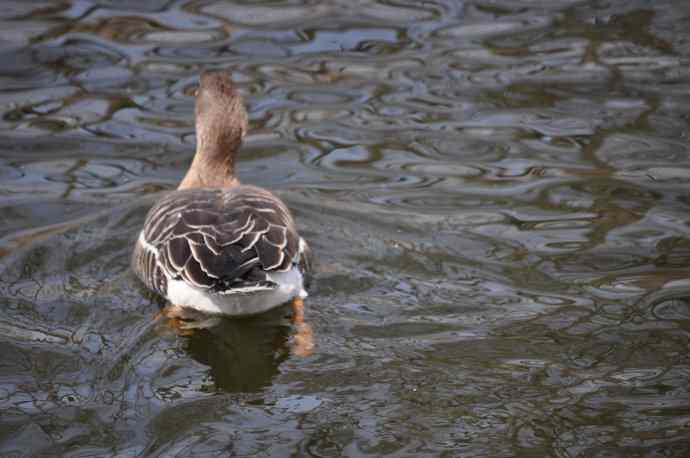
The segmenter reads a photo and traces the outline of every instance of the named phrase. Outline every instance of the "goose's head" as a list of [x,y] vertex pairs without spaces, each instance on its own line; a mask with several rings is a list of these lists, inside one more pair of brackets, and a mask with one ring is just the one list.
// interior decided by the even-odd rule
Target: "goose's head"
[[206,71],[201,75],[199,87],[195,92],[196,98],[195,107],[197,148],[195,156],[189,171],[178,188],[207,187],[228,187],[239,183],[235,175],[235,158],[248,128],[248,118],[243,99],[232,82],[228,73],[224,71]]

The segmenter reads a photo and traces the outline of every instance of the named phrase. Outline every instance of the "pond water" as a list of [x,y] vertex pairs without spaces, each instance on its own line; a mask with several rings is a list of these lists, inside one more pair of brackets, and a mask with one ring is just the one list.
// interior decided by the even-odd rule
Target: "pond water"
[[[2,1],[0,20],[0,456],[160,456],[585,457],[690,456],[690,3],[685,0],[460,0],[110,1],[16,1]],[[318,257],[318,270],[305,313],[314,333],[315,352],[306,358],[291,352],[294,330],[284,308],[251,320],[227,320],[189,336],[175,334],[157,314],[162,301],[147,293],[128,269],[132,243],[154,198],[180,181],[194,150],[192,93],[201,70],[229,68],[248,102],[252,126],[239,160],[242,181],[274,189],[288,202]]]

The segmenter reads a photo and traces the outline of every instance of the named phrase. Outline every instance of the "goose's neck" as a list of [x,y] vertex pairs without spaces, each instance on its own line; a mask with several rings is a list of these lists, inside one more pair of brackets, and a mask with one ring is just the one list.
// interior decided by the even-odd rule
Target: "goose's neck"
[[198,188],[225,188],[239,185],[239,181],[235,175],[235,157],[240,146],[242,138],[242,132],[237,129],[220,126],[216,129],[211,126],[197,127],[197,149],[190,168],[177,189]]

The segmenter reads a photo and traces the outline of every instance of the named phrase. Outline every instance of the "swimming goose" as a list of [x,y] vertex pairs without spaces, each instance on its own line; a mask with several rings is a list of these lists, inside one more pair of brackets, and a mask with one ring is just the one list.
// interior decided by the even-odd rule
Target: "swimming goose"
[[302,299],[307,296],[305,285],[310,266],[310,255],[307,243],[299,236],[289,209],[277,196],[262,188],[241,184],[235,174],[235,158],[248,127],[247,115],[242,98],[225,72],[209,71],[201,75],[195,106],[197,149],[191,165],[177,189],[160,199],[149,212],[137,241],[132,258],[133,270],[146,286],[177,306],[190,308],[206,313],[236,316],[257,314],[291,301],[300,321]]

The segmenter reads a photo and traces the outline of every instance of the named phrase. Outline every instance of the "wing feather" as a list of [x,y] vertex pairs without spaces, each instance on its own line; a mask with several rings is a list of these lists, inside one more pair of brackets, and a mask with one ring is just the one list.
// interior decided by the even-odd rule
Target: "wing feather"
[[195,287],[207,289],[222,294],[231,294],[270,289],[277,286],[269,279],[270,271],[287,271],[298,261],[299,239],[289,210],[277,197],[262,189],[250,186],[240,186],[229,189],[200,189],[175,191],[167,195],[150,210],[142,236],[144,245],[149,248],[147,263],[155,263],[155,268],[147,270],[154,279],[144,279],[146,283],[156,282],[161,283],[161,278],[182,280]]

